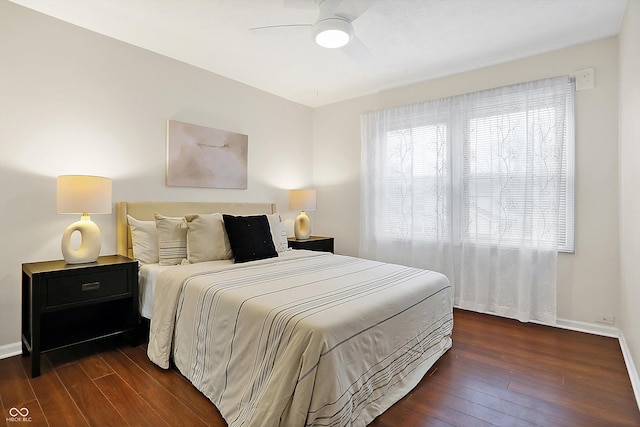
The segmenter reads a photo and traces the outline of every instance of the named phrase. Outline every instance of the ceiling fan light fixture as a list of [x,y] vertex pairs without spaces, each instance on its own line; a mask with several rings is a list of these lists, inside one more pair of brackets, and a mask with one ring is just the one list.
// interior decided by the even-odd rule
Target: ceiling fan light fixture
[[330,48],[339,48],[348,44],[353,36],[354,32],[351,23],[343,19],[335,17],[337,18],[327,18],[319,21],[314,24],[312,33],[314,41],[321,47]]
[[348,34],[340,30],[326,30],[318,34],[317,34],[315,39],[316,43],[322,47],[329,48],[339,48],[345,46],[349,42],[350,38]]

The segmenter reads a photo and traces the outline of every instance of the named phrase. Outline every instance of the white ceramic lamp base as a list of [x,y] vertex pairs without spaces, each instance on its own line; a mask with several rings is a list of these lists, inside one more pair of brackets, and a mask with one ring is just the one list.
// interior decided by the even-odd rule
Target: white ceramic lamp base
[[294,233],[297,240],[308,240],[311,234],[310,220],[304,211],[300,211],[302,212],[296,217],[294,224]]
[[[99,227],[92,221],[88,215],[83,215],[80,220],[70,225],[65,231],[62,237],[61,247],[64,260],[69,264],[75,264],[95,262],[99,255],[101,248],[101,233]],[[72,235],[77,230],[81,236],[81,245],[76,249],[72,249],[71,239]]]

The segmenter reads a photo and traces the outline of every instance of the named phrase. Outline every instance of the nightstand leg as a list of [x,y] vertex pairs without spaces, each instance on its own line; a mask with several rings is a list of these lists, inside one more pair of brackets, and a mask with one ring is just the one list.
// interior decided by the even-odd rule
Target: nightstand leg
[[34,301],[32,300],[31,309],[33,314],[31,321],[31,376],[34,378],[40,375],[40,362],[41,340],[40,333],[41,315],[39,307],[37,304],[38,300]]
[[136,315],[136,319],[134,321],[134,326],[132,331],[131,332],[131,346],[136,348],[139,344],[139,339],[140,327],[139,323],[140,321],[140,317]]
[[38,352],[32,351],[31,356],[31,377],[34,378],[40,376],[41,372],[40,371],[40,353]]
[[23,272],[22,274],[21,295],[21,333],[22,355],[24,358],[30,354],[27,344],[30,340],[30,335],[29,337],[31,321],[30,323],[31,307],[31,278]]

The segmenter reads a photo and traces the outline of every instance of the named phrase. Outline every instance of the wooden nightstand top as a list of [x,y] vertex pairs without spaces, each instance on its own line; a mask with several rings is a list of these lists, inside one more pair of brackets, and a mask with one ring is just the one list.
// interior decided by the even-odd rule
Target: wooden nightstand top
[[288,238],[288,241],[301,242],[318,241],[322,240],[333,239],[333,237],[317,236],[311,236],[307,239],[301,240],[299,240],[294,237],[292,237]]
[[95,262],[78,264],[68,264],[63,260],[57,260],[26,263],[22,264],[23,268],[23,271],[31,273],[42,273],[55,271],[68,270],[87,268],[109,265],[122,264],[136,262],[135,260],[119,255],[108,255],[106,256],[100,256]]

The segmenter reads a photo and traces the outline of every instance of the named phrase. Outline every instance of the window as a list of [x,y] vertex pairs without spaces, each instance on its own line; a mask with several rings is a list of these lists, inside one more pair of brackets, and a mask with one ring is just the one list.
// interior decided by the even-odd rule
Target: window
[[566,77],[504,87],[375,113],[363,118],[363,193],[363,212],[375,211],[364,234],[369,233],[380,239],[422,241],[426,243],[448,240],[458,244],[493,245],[520,247],[524,245],[557,245],[559,251],[573,252],[574,120],[574,84]]
[[382,214],[379,230],[389,237],[395,237],[429,240],[431,236],[444,236],[448,231],[445,219],[447,212],[445,193],[446,189],[439,177],[446,173],[447,165],[447,123],[440,123],[393,130],[387,132],[386,161],[387,180],[383,190],[385,203],[381,206]]

